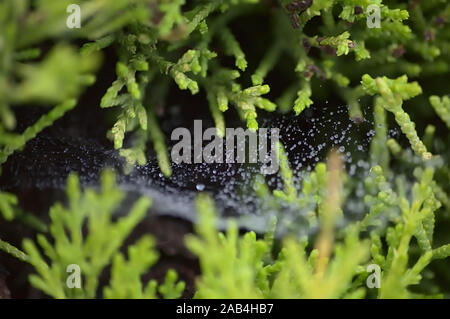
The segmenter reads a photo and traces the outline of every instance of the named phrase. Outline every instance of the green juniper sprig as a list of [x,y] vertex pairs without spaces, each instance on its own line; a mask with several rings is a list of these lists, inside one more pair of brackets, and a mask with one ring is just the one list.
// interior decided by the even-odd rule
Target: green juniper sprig
[[374,112],[374,119],[375,135],[371,142],[370,151],[372,166],[379,165],[382,167],[385,172],[388,172],[389,166],[389,152],[386,151],[386,144],[388,139],[387,135],[388,129],[386,118],[386,114],[385,109],[382,104],[383,100],[379,97],[375,99]]
[[337,36],[333,37],[333,36],[322,38],[317,38],[317,37],[309,39],[311,46],[315,46],[319,47],[322,46],[326,46],[336,49],[336,56],[346,55],[350,52],[350,48],[355,48],[353,43],[350,39],[349,41],[350,33],[346,31],[341,34]]
[[110,285],[103,289],[105,299],[155,299],[158,297],[157,293],[161,294],[163,298],[170,299],[174,299],[179,298],[184,290],[185,286],[184,282],[177,282],[178,276],[176,272],[172,270],[168,271],[164,282],[158,288],[158,283],[154,280],[150,280],[144,288],[141,281],[141,276],[152,266],[157,262],[159,256],[155,248],[154,240],[148,236],[143,236],[133,245],[128,248],[128,252],[129,260],[125,260],[125,257],[120,253],[116,254],[113,260],[112,265]]
[[258,66],[251,77],[252,83],[254,85],[262,85],[267,75],[274,67],[276,63],[280,57],[281,51],[281,46],[277,41],[274,45],[270,46],[268,50]]
[[410,119],[409,115],[402,108],[403,101],[416,96],[422,92],[420,87],[417,82],[409,83],[407,81],[407,77],[403,76],[393,80],[384,77],[374,79],[367,74],[362,77],[362,84],[367,93],[371,95],[380,94],[381,99],[380,103],[385,109],[394,114],[396,122],[398,123],[402,131],[406,136],[410,142],[412,149],[425,160],[431,159],[431,153],[427,151],[426,147],[418,136],[415,129],[415,125]]
[[22,149],[28,141],[36,137],[37,134],[47,127],[51,126],[55,120],[61,117],[68,111],[75,107],[77,101],[73,100],[69,100],[54,107],[49,113],[44,115],[39,118],[37,122],[25,129],[23,133],[19,135],[13,135],[8,139],[8,143],[0,152],[0,165],[6,162],[7,158],[16,151]]
[[224,49],[225,54],[230,55],[235,57],[235,63],[238,68],[242,71],[244,71],[247,67],[248,63],[245,58],[245,55],[236,39],[234,37],[230,30],[228,28],[224,28],[226,29],[221,30],[220,36],[223,43]]
[[297,97],[294,103],[293,109],[296,115],[300,114],[304,109],[310,107],[313,103],[313,102],[310,98],[312,94],[310,83],[306,80],[301,82],[303,82],[301,88],[297,93]]
[[17,197],[13,194],[12,194],[5,192],[0,192],[0,212],[5,220],[9,221],[13,219],[15,214],[15,208],[18,203],[18,201]]
[[447,126],[450,130],[450,98],[447,96],[440,98],[436,96],[431,96],[429,99],[430,103],[436,112],[442,120]]
[[282,144],[278,141],[277,146],[278,159],[279,157],[280,172],[284,185],[284,191],[278,190],[274,190],[273,194],[277,197],[289,202],[292,202],[298,199],[297,190],[295,187],[293,180],[293,173],[289,166],[289,161],[285,150]]
[[[152,281],[143,289],[140,279],[141,275],[158,260],[158,255],[155,250],[153,240],[148,236],[144,236],[133,245],[129,246],[129,260],[125,261],[120,249],[126,239],[136,226],[145,216],[152,200],[143,197],[138,200],[131,209],[128,215],[120,218],[116,221],[112,221],[112,215],[124,198],[124,193],[116,187],[114,173],[105,170],[101,178],[101,188],[99,192],[89,189],[81,192],[77,175],[70,175],[67,181],[67,190],[68,204],[66,208],[58,202],[50,208],[51,225],[50,232],[54,242],[50,242],[43,234],[38,235],[37,244],[30,239],[25,239],[23,243],[26,259],[35,269],[37,273],[30,276],[30,283],[48,295],[57,298],[95,298],[99,284],[99,277],[104,268],[112,262],[112,272],[110,285],[104,288],[104,298],[155,298],[158,291],[166,298],[179,298],[184,288],[184,283],[176,283],[178,277],[172,271],[168,273],[165,283],[158,288],[156,282]],[[82,287],[77,289],[70,289],[66,284],[67,275],[66,268],[70,265],[79,265],[82,278]],[[82,227],[87,224],[87,235],[83,236]],[[44,259],[38,247],[41,247],[49,262]]]
[[167,152],[167,148],[164,140],[164,136],[156,122],[156,116],[154,110],[150,108],[149,115],[149,136],[153,142],[155,151],[157,155],[157,159],[161,170],[163,174],[168,178],[172,173],[171,169],[170,162]]
[[[38,243],[43,248],[45,253],[50,259],[50,264],[44,261],[35,243],[29,239],[24,240],[24,249],[29,257],[29,261],[35,268],[38,274],[31,275],[30,280],[33,285],[55,298],[80,297],[84,296],[90,298],[95,297],[100,272],[108,265],[111,259],[118,251],[124,240],[144,216],[150,204],[149,199],[142,198],[136,204],[128,215],[115,224],[111,220],[111,214],[123,198],[123,193],[114,188],[114,176],[109,172],[102,175],[102,191],[98,194],[91,190],[87,190],[85,194],[80,191],[77,176],[71,175],[67,182],[67,192],[69,207],[65,208],[60,204],[54,205],[49,213],[53,224],[50,228],[50,233],[55,241],[54,247],[43,234],[38,236]],[[83,290],[72,290],[65,286],[66,267],[72,264],[78,264],[84,275]],[[80,230],[85,221],[89,228],[88,236],[84,239]]]
[[[433,254],[431,250],[431,243],[429,240],[433,238],[432,227],[423,228],[429,219],[434,225],[433,212],[441,205],[434,197],[429,182],[433,176],[432,170],[427,170],[422,176],[420,183],[415,184],[413,190],[414,193],[411,205],[404,199],[400,199],[399,205],[402,210],[402,215],[403,223],[399,224],[394,228],[387,229],[387,238],[389,246],[386,261],[382,268],[390,271],[382,280],[380,292],[380,298],[387,298],[395,296],[405,298],[409,292],[405,288],[412,284],[416,284],[421,278],[420,273],[431,260]],[[424,252],[414,266],[408,270],[407,267],[409,243],[413,235],[418,239],[419,245]]]
[[26,262],[28,261],[28,257],[25,253],[21,251],[17,248],[6,242],[0,239],[0,251],[2,251],[24,262]]

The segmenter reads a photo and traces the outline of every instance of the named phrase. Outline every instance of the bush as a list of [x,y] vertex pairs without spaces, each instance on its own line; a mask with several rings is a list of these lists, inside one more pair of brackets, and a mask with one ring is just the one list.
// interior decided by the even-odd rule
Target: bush
[[[325,162],[319,163],[297,183],[286,151],[281,143],[276,145],[281,162],[279,176],[285,188],[272,190],[262,181],[255,183],[255,193],[280,213],[286,204],[300,211],[308,210],[308,227],[320,229],[317,236],[278,238],[275,231],[278,222],[262,237],[253,232],[239,234],[239,227],[231,220],[225,233],[218,232],[214,201],[206,194],[200,194],[196,201],[199,214],[194,233],[186,238],[186,245],[199,260],[201,273],[196,281],[195,298],[393,298],[448,297],[449,276],[438,269],[447,267],[450,249],[444,228],[449,219],[449,155],[450,101],[447,88],[450,60],[450,5],[441,0],[419,1],[341,0],[219,0],[215,1],[155,0],[79,0],[74,8],[70,0],[7,0],[0,3],[0,165],[5,164],[13,153],[22,151],[28,142],[76,107],[86,88],[105,81],[99,71],[105,57],[114,52],[116,78],[97,103],[102,108],[111,108],[114,121],[106,135],[127,164],[126,171],[147,164],[147,148],[154,149],[161,173],[170,180],[172,168],[156,105],[165,105],[172,83],[193,95],[198,94],[207,102],[218,136],[224,137],[227,115],[233,107],[238,117],[252,132],[258,129],[261,115],[267,112],[290,113],[298,116],[325,100],[348,105],[348,116],[356,123],[373,118],[373,135],[368,156],[371,169],[365,172],[360,203],[362,218],[341,227],[348,201],[352,199],[357,177],[347,174],[339,155],[332,151]],[[102,175],[101,190],[80,190],[76,174],[68,177],[66,194],[69,204],[53,204],[49,224],[24,211],[23,204],[13,192],[0,191],[0,214],[7,223],[17,219],[42,233],[36,240],[24,239],[23,251],[0,239],[0,249],[33,266],[36,273],[30,276],[30,283],[48,295],[57,298],[79,297],[132,298],[179,298],[186,287],[173,270],[168,271],[165,282],[158,285],[154,280],[144,284],[141,278],[157,261],[158,255],[153,239],[146,235],[128,248],[128,260],[120,250],[126,239],[145,217],[150,200],[145,197],[139,199],[126,217],[115,220],[112,215],[123,199],[124,193],[114,182],[114,173],[107,171]],[[15,110],[30,104],[49,109],[35,123],[26,127],[16,119]],[[67,266],[77,264],[82,270],[83,289],[68,289],[66,284]],[[406,141],[388,135],[388,127],[398,126]],[[110,265],[111,273],[108,284],[101,286],[98,279]],[[378,11],[380,27],[370,27]],[[77,7],[81,15],[81,28],[70,28],[77,25]],[[289,84],[280,88],[275,79],[285,79]],[[380,279],[372,274],[373,269],[380,269]],[[265,21],[264,25],[254,25],[252,21]],[[371,290],[369,282],[380,288]]]

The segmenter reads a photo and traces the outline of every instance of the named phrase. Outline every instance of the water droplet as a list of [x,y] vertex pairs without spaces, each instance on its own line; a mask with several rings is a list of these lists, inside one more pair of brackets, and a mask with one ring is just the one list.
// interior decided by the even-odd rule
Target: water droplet
[[197,183],[196,188],[198,191],[203,191],[205,189],[205,185],[203,184],[198,184]]

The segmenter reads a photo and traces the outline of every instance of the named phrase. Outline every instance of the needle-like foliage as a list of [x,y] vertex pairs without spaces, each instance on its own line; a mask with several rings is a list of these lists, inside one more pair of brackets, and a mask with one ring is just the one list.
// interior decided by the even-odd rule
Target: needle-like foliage
[[[149,148],[154,150],[162,174],[168,179],[173,174],[162,120],[171,112],[172,96],[196,95],[208,107],[219,137],[224,137],[231,109],[252,132],[258,129],[262,115],[267,112],[291,112],[293,116],[307,116],[308,109],[331,101],[348,105],[348,116],[356,123],[373,125],[368,162],[369,170],[356,177],[350,174],[335,152],[299,177],[289,162],[288,151],[280,142],[275,146],[280,164],[279,177],[283,186],[271,189],[259,175],[254,188],[259,198],[274,211],[292,208],[307,219],[310,233],[318,234],[307,238],[290,237],[275,243],[275,229],[285,226],[282,221],[261,239],[253,231],[240,235],[237,223],[231,222],[225,234],[217,231],[215,204],[205,193],[197,198],[198,222],[185,243],[199,259],[201,272],[196,282],[197,298],[394,298],[441,297],[442,288],[433,275],[449,280],[445,260],[450,254],[448,239],[439,225],[446,225],[450,214],[449,156],[450,100],[448,96],[448,75],[450,68],[450,6],[446,1],[354,0],[192,0],[2,0],[0,6],[0,168],[13,153],[21,151],[28,142],[76,107],[86,89],[98,83],[107,88],[93,104],[102,108],[111,127],[106,134],[117,153],[125,158],[127,174],[137,165],[146,165]],[[159,285],[154,281],[143,284],[141,277],[156,263],[158,256],[153,239],[145,235],[125,251],[119,251],[125,240],[144,217],[151,200],[140,198],[127,215],[116,220],[112,215],[125,196],[114,183],[114,176],[107,171],[102,177],[100,191],[81,190],[76,175],[69,176],[66,190],[68,203],[52,205],[49,226],[23,210],[16,194],[9,188],[0,188],[0,217],[7,222],[21,221],[39,231],[37,238],[24,240],[23,251],[0,239],[0,250],[31,264],[36,272],[29,279],[35,287],[55,298],[81,297],[132,298],[180,297],[185,287],[174,271],[168,271],[165,282]],[[16,111],[31,105],[42,109],[41,117],[32,124],[22,125]],[[79,265],[83,288],[72,289],[66,283],[68,265]],[[114,60],[115,76],[107,84],[99,70],[106,58]],[[372,265],[380,268],[379,288],[370,288]],[[80,27],[71,27],[74,11],[68,10],[73,3],[80,7]],[[100,286],[100,278],[108,266],[112,269],[108,284]],[[347,215],[357,205],[360,219],[349,223]]]

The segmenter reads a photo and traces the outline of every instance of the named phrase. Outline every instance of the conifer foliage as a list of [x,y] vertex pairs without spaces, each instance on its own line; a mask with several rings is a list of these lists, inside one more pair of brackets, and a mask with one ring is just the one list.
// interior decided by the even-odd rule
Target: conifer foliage
[[[208,194],[200,193],[196,200],[198,215],[194,233],[185,238],[186,246],[198,258],[201,272],[195,283],[195,298],[403,298],[450,297],[450,290],[439,283],[439,275],[449,285],[448,264],[450,253],[449,239],[440,225],[448,225],[450,180],[449,157],[450,102],[448,87],[450,67],[450,3],[440,0],[278,0],[2,0],[0,4],[0,168],[13,153],[21,151],[29,141],[79,105],[79,101],[86,89],[103,80],[98,73],[107,54],[115,54],[115,78],[96,104],[114,118],[107,135],[112,146],[126,161],[128,169],[147,163],[147,150],[154,149],[162,175],[169,179],[172,173],[166,137],[160,126],[160,108],[170,108],[165,102],[170,92],[197,95],[207,104],[219,138],[225,136],[225,113],[233,109],[244,125],[252,131],[258,130],[261,113],[274,112],[304,116],[304,111],[329,99],[348,106],[348,115],[356,124],[368,118],[374,122],[369,158],[370,168],[361,184],[348,175],[339,156],[333,152],[304,176],[299,186],[288,159],[288,150],[279,142],[276,148],[280,161],[279,176],[284,188],[272,189],[260,178],[255,183],[255,193],[275,210],[290,205],[301,211],[308,210],[308,226],[319,231],[315,238],[276,238],[276,224],[262,238],[251,231],[241,235],[238,226],[231,220],[225,233],[217,231],[215,203]],[[142,282],[141,277],[159,260],[153,237],[144,236],[121,251],[126,239],[145,217],[152,200],[146,197],[138,199],[128,214],[117,219],[113,215],[126,195],[116,186],[114,172],[104,171],[98,190],[81,188],[75,173],[67,179],[66,202],[51,205],[48,225],[23,211],[16,195],[0,190],[0,216],[2,224],[27,218],[26,226],[38,230],[38,236],[13,245],[0,239],[0,254],[9,254],[33,266],[30,284],[53,298],[180,298],[186,286],[173,269],[168,271],[164,283]],[[36,122],[24,128],[16,122],[15,109],[32,104],[43,109],[43,114]],[[363,218],[342,227],[350,194],[357,187]],[[81,289],[72,289],[66,275],[74,264],[82,270]],[[100,286],[101,273],[108,267],[112,269],[108,283]],[[290,83],[280,89],[271,79],[279,76]],[[262,42],[265,50],[256,54],[249,48]],[[79,10],[79,26],[70,9],[75,4]],[[388,128],[399,126],[400,136],[389,135]],[[374,281],[370,270],[380,269],[380,278]],[[251,44],[241,40],[247,32],[251,33]],[[251,25],[252,21],[264,21],[264,25]]]

